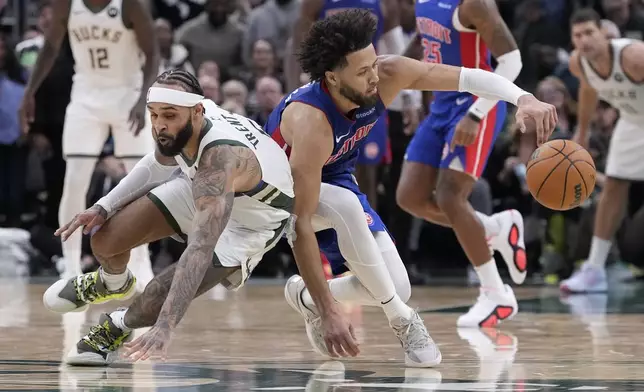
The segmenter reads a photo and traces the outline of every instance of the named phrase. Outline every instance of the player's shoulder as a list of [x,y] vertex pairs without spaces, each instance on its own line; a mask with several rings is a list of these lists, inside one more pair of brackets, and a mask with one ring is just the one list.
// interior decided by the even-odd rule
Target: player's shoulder
[[623,39],[615,39],[616,44],[623,46],[623,57],[626,59],[637,62],[641,62],[644,58],[644,42],[639,40],[631,39]]

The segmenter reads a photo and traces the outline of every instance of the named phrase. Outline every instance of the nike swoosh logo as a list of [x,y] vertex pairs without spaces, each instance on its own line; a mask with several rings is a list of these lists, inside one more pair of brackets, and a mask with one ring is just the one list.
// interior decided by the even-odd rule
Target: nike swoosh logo
[[456,105],[460,106],[461,105],[465,104],[468,100],[470,98],[464,97],[466,98],[457,98],[456,101]]
[[350,132],[344,135],[338,136],[340,137],[336,137],[336,143],[338,143],[344,138],[348,136]]

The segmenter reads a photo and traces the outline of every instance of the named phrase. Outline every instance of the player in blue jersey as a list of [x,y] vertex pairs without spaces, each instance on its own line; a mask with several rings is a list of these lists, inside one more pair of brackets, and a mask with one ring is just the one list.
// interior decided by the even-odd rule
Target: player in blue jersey
[[[380,48],[386,54],[402,54],[406,48],[402,29],[400,25],[399,6],[397,0],[303,0],[299,17],[295,25],[292,41],[292,45],[297,48],[314,22],[339,12],[354,8],[369,10],[377,20],[377,25],[372,41],[374,45],[382,39],[384,46]],[[379,120],[371,130],[367,139],[360,149],[356,174],[361,189],[367,196],[370,203],[375,206],[377,198],[378,168],[383,161],[387,152],[388,128],[387,112],[384,112]],[[301,70],[293,53],[291,53],[287,76],[288,92],[300,86]]]
[[[430,114],[419,127],[408,147],[397,191],[397,204],[413,215],[444,226],[453,227],[459,241],[478,275],[481,285],[481,292],[475,305],[456,322],[461,327],[492,326],[515,315],[518,310],[516,298],[509,285],[504,285],[496,266],[491,250],[498,250],[508,266],[512,279],[519,284],[524,281],[526,274],[526,260],[522,216],[517,210],[509,210],[490,216],[475,212],[468,200],[473,186],[482,173],[495,140],[502,129],[507,111],[505,102],[480,98],[467,92],[436,92],[430,108]],[[490,70],[490,51],[499,64],[494,72],[512,81],[517,77],[522,67],[521,57],[511,33],[501,17],[494,0],[443,0],[416,2],[417,35],[416,48],[409,47],[409,51],[416,51],[422,44],[423,62]]]
[[[309,74],[312,82],[286,96],[271,114],[265,128],[289,155],[294,180],[295,202],[295,237],[292,244],[296,261],[302,277],[296,275],[289,280],[285,288],[286,301],[305,318],[307,334],[315,350],[327,356],[355,356],[359,352],[351,326],[342,315],[336,301],[381,307],[405,352],[405,361],[408,366],[429,367],[441,362],[440,351],[430,337],[418,313],[405,304],[410,295],[409,278],[394,244],[382,222],[360,191],[353,177],[358,150],[383,111],[403,89],[437,91],[466,91],[492,99],[501,99],[518,105],[517,122],[524,130],[526,118],[533,121],[540,143],[546,140],[554,128],[557,118],[554,107],[541,102],[503,77],[481,70],[426,63],[399,56],[377,56],[371,41],[377,22],[366,10],[353,9],[339,13],[315,23],[300,46],[299,59],[302,69]],[[326,282],[320,260],[320,249],[335,250],[331,259],[333,270],[337,273],[348,267],[354,274]],[[333,228],[337,236],[316,239],[315,232]]]

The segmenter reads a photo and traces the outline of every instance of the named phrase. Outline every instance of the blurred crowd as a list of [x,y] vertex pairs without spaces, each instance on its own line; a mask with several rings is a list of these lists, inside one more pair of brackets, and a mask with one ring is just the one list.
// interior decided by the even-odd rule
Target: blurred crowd
[[[4,261],[13,258],[31,275],[55,273],[56,260],[61,256],[60,243],[51,235],[59,223],[57,218],[65,167],[61,149],[61,134],[73,76],[73,60],[68,44],[63,49],[50,75],[38,92],[36,119],[28,135],[23,135],[19,128],[17,112],[29,71],[34,64],[51,21],[51,4],[45,1],[28,2],[17,8],[0,0],[2,29],[0,36],[0,276],[16,269]],[[169,69],[182,68],[197,75],[207,97],[228,110],[250,117],[262,125],[285,93],[283,66],[286,47],[300,10],[300,0],[147,0],[154,18],[161,58],[159,73]],[[602,102],[594,117],[590,149],[599,172],[595,194],[580,208],[565,213],[550,211],[536,204],[527,189],[525,181],[526,165],[537,141],[534,134],[517,132],[510,115],[504,132],[494,147],[489,163],[471,198],[474,208],[489,213],[509,208],[517,208],[525,217],[530,275],[551,284],[571,273],[576,262],[587,258],[592,231],[594,207],[603,182],[602,171],[613,127],[619,112]],[[644,38],[644,0],[497,0],[502,16],[515,35],[523,60],[523,68],[516,83],[557,108],[560,121],[552,138],[571,138],[576,126],[576,102],[578,83],[568,70],[568,60],[571,50],[569,17],[576,7],[593,7],[602,15],[604,32],[611,37]],[[377,204],[379,212],[396,236],[397,244],[415,283],[422,283],[457,270],[465,271],[468,263],[452,231],[410,217],[395,205],[395,191],[401,156],[395,153],[392,160],[382,163],[378,171]],[[639,275],[638,265],[644,266],[644,249],[637,235],[639,226],[644,229],[644,186],[634,183],[627,218],[620,231],[611,259],[625,277]],[[102,158],[96,168],[87,201],[91,204],[111,189],[126,174],[123,165],[111,155],[111,143],[108,139]],[[273,276],[286,275],[295,268],[288,246],[284,244],[271,252],[256,270],[256,275]],[[151,244],[155,270],[175,261],[182,250],[181,244],[169,240]],[[408,34],[415,30],[413,0],[400,0],[401,26]],[[411,135],[393,135],[400,140],[390,140],[390,144],[404,147]],[[86,245],[85,269],[96,267],[90,251]],[[16,20],[29,21],[21,29]]]

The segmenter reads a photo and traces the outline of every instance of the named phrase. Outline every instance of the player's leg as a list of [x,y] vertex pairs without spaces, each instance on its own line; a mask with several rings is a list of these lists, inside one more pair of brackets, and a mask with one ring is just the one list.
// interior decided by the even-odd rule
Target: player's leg
[[[152,137],[151,124],[148,114],[146,110],[146,125],[136,137],[130,127],[127,116],[131,107],[131,102],[138,98],[138,93],[136,92],[123,99],[124,104],[118,114],[120,116],[113,120],[112,127],[112,132],[114,139],[114,147],[115,157],[120,159],[124,164],[128,173],[143,156],[154,150],[154,141]],[[134,248],[130,253],[129,268],[137,279],[137,289],[141,292],[154,276],[152,269],[149,250],[148,243],[144,243]]]
[[[80,340],[76,347],[65,359],[68,364],[86,365],[90,364],[105,365],[113,361],[113,355],[130,336],[133,330],[154,325],[169,292],[176,268],[175,264],[168,267],[153,279],[146,287],[144,292],[126,309],[119,309],[109,314],[102,315],[99,324],[91,328],[89,334]],[[261,224],[259,228],[229,224],[220,237],[213,256],[213,262],[207,271],[196,293],[196,297],[208,291],[221,282],[231,289],[237,289],[245,283],[252,270],[262,258],[265,253],[272,249],[290,226],[290,213],[282,211],[265,217],[268,224]]]
[[589,258],[573,276],[561,282],[560,286],[562,290],[572,292],[602,292],[607,290],[607,280],[604,266],[612,245],[612,240],[622,221],[627,203],[630,186],[630,181],[640,181],[644,179],[644,162],[641,158],[641,152],[644,148],[644,139],[641,126],[620,119],[617,124],[612,136],[606,166],[606,173],[607,178],[596,211],[594,229]]
[[[424,120],[409,144],[396,194],[397,201],[401,208],[415,216],[445,227],[452,227],[451,222],[439,206],[435,194],[441,162],[448,156],[448,145],[446,138],[450,135],[444,135],[445,131],[453,127],[452,117],[435,115]],[[489,216],[481,212],[474,211],[475,215],[483,226],[489,246],[500,252],[509,268],[513,280],[517,283],[522,283],[526,277],[525,259],[517,258],[515,253],[516,246],[506,240],[512,227],[516,225],[520,233],[520,242],[522,241],[523,223],[521,215],[517,211],[509,210]],[[480,135],[500,132],[505,116],[497,113],[505,111],[505,106],[500,105],[489,114]],[[473,154],[478,154],[478,150],[482,148],[488,148],[488,154],[490,146],[476,144],[469,147]],[[487,154],[484,160],[480,160],[476,169],[481,171],[487,158]],[[490,116],[495,116],[493,122]]]
[[[86,197],[95,165],[107,139],[109,134],[108,124],[104,123],[82,100],[83,97],[73,93],[72,101],[67,108],[63,133],[63,152],[66,162],[66,169],[62,195],[59,210],[59,222],[63,224],[72,220],[76,214],[86,209]],[[81,274],[81,251],[82,233],[78,231],[61,244],[65,263],[61,278],[71,278]]]
[[[336,241],[342,256],[353,275],[331,280],[329,286],[332,294],[339,302],[378,306],[382,308],[406,352],[406,363],[410,366],[428,367],[440,363],[440,354],[417,313],[404,303],[410,298],[411,290],[408,276],[392,240],[384,231],[384,225],[375,212],[368,205],[365,195],[357,195],[352,191],[343,187],[324,183],[321,188],[320,199],[316,218],[325,222],[324,228],[331,226],[338,235],[332,241]],[[319,332],[319,325],[314,328],[310,324],[317,315],[313,301],[300,276],[294,276],[289,281],[285,289],[287,300],[292,307],[307,317],[307,330],[313,329]],[[337,260],[331,258],[332,267],[337,271]],[[324,346],[316,351],[326,356]],[[307,315],[307,310],[312,311],[315,315]],[[373,230],[379,232],[374,238]],[[321,243],[323,249],[329,245]],[[386,236],[387,242],[379,234]],[[311,343],[316,347],[314,338]]]
[[194,208],[189,182],[183,177],[179,177],[154,189],[146,196],[141,197],[118,212],[105,223],[92,237],[92,249],[101,266],[97,271],[77,276],[70,279],[62,279],[52,285],[44,294],[44,304],[51,310],[61,313],[84,310],[88,304],[105,302],[115,299],[124,300],[134,295],[134,285],[136,281],[128,270],[128,263],[130,259],[130,251],[140,245],[174,235],[180,235],[189,229],[194,212]]
[[377,120],[360,149],[356,169],[355,175],[361,191],[366,195],[370,205],[375,209],[377,208],[377,202],[378,196],[377,192],[378,184],[378,170],[382,162],[386,152],[387,136],[387,116],[385,114]]
[[[503,124],[504,116],[498,109],[505,110],[504,106],[496,106],[482,121],[477,138],[473,144],[465,147],[457,146],[453,152],[448,152],[441,162],[436,191],[436,201],[448,219],[460,243],[478,275],[481,285],[481,294],[476,303],[469,312],[458,319],[458,325],[462,327],[492,326],[515,315],[518,309],[515,297],[510,287],[503,284],[487,240],[484,223],[478,216],[468,200],[476,180],[482,173],[495,139]],[[506,243],[510,254],[503,254],[508,266],[517,269],[524,267],[517,272],[525,274],[525,253],[522,241],[523,230],[520,214],[516,213],[516,222],[509,218],[506,233],[501,240]],[[445,142],[448,146],[454,131],[453,127]]]

